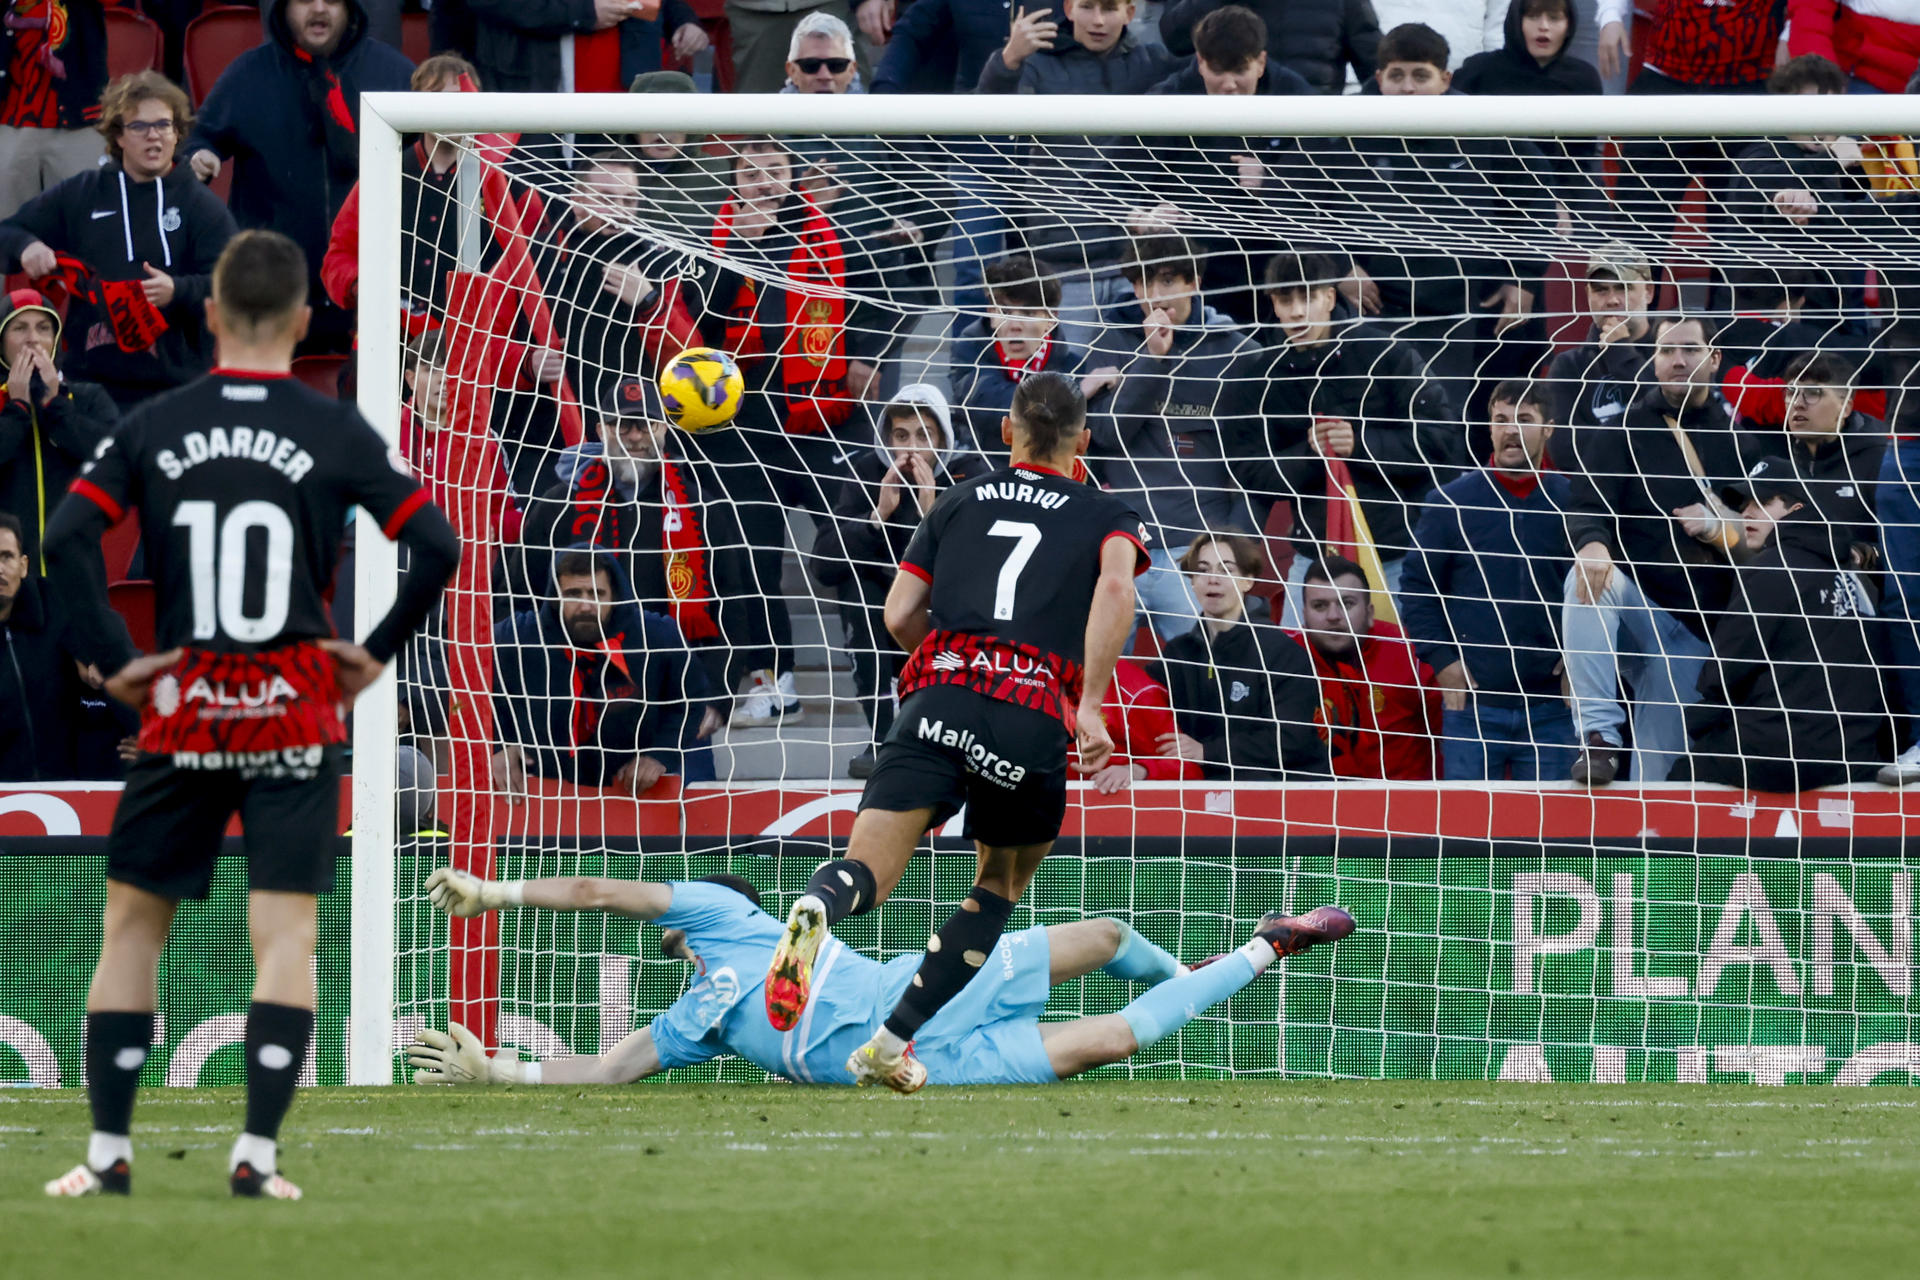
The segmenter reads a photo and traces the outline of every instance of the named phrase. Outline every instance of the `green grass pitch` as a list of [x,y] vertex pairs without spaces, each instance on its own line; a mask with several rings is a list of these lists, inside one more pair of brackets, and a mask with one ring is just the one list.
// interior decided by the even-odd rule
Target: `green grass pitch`
[[308,1090],[283,1135],[283,1167],[308,1193],[302,1204],[234,1202],[224,1194],[225,1154],[241,1111],[238,1090],[148,1091],[137,1113],[136,1195],[129,1200],[46,1201],[39,1185],[77,1160],[89,1125],[80,1094],[0,1093],[0,1276],[242,1276],[313,1280],[755,1276],[1016,1277],[1337,1276],[1736,1277],[1908,1275],[1920,1253],[1920,1102],[1904,1091],[1788,1088],[1134,1081],[1012,1089],[930,1089],[916,1098],[743,1085],[465,1090]]

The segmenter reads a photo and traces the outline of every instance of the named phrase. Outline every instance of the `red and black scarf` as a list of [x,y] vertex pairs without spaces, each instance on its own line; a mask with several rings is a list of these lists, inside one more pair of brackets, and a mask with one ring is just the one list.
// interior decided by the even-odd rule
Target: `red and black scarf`
[[[571,744],[576,754],[581,748],[596,746],[595,739],[607,700],[632,692],[632,681],[624,653],[624,632],[605,638],[597,649],[570,648],[570,677],[572,697],[571,720]],[[615,668],[624,679],[624,687],[612,685],[607,675],[608,666]]]
[[117,346],[123,351],[134,353],[149,350],[170,327],[164,316],[145,295],[143,280],[100,281],[87,264],[69,254],[56,254],[56,270],[37,284],[50,299],[77,298],[88,302],[102,312],[109,324]]
[[[695,642],[716,639],[720,633],[713,609],[708,551],[690,486],[679,464],[663,459],[660,465],[662,500],[659,509],[665,580],[670,599],[670,611],[686,640]],[[611,466],[601,457],[584,464],[574,479],[570,514],[565,531],[568,544],[589,541],[602,548],[627,552],[637,531],[638,505],[621,502],[614,493]]]
[[[802,193],[798,197],[804,208],[800,230],[788,260],[783,298],[783,335],[777,354],[779,362],[776,392],[786,398],[782,427],[791,434],[820,434],[847,421],[853,404],[846,396],[846,265],[838,231],[812,198]],[[727,342],[738,356],[767,355],[767,340],[762,328],[760,292],[753,282],[745,278],[728,306]],[[730,199],[717,214],[711,241],[716,252],[723,251],[730,237],[738,206]]]
[[1052,354],[1053,344],[1050,337],[1043,340],[1039,348],[1024,360],[1015,360],[1009,356],[1003,344],[996,340],[994,349],[1003,371],[1008,380],[1017,383],[1027,376],[1045,370]]

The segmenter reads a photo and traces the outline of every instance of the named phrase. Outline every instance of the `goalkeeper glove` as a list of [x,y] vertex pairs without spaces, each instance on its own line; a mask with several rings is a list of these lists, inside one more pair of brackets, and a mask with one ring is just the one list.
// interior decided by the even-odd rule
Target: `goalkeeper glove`
[[471,917],[520,902],[521,882],[493,882],[450,867],[442,867],[433,872],[426,882],[427,895],[434,907],[454,917]]
[[510,1084],[539,1082],[539,1063],[521,1064],[511,1051],[490,1059],[478,1037],[457,1022],[449,1022],[449,1034],[429,1028],[422,1029],[407,1050],[407,1063],[414,1068],[413,1082],[417,1085],[440,1084]]

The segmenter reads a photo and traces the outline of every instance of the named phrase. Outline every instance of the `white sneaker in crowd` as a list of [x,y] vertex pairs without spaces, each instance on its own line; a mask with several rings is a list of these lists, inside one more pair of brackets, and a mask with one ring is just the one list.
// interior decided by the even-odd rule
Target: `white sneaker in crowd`
[[751,684],[736,706],[730,725],[737,728],[764,727],[776,724],[784,717],[799,715],[802,709],[791,672],[780,675],[776,681],[771,670],[759,670],[752,673]]
[[1894,762],[1882,767],[1878,774],[1878,780],[1882,785],[1898,787],[1920,781],[1920,744],[1916,744],[1900,754]]

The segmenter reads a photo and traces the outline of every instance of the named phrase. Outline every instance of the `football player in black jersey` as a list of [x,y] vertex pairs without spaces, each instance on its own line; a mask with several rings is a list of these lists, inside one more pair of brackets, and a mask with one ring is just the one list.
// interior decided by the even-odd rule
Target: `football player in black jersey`
[[1077,736],[1082,773],[1098,772],[1114,749],[1100,710],[1133,617],[1135,576],[1148,566],[1145,527],[1126,503],[1070,476],[1089,441],[1085,399],[1076,381],[1049,371],[1022,380],[1002,429],[1012,466],[952,486],[936,501],[912,538],[884,607],[887,629],[910,655],[899,682],[901,708],[864,790],[846,856],[821,866],[792,908],[765,985],[769,1022],[782,1031],[799,1023],[811,994],[815,963],[834,921],[872,909],[892,891],[921,837],[963,807],[979,860],[975,888],[930,940],[924,960],[882,1028],[848,1060],[854,1080],[910,1093],[926,1082],[926,1071],[908,1050],[917,1029],[960,991],[991,954],[1017,902],[1058,835],[1064,812],[1069,749]]
[[[216,264],[206,315],[219,360],[211,375],[148,401],[124,418],[57,507],[45,533],[48,576],[74,609],[76,638],[87,660],[110,672],[108,692],[142,711],[139,745],[109,837],[102,953],[88,993],[85,1060],[94,1127],[85,1162],[45,1187],[54,1197],[129,1192],[134,1091],[154,1033],[157,963],[179,900],[206,898],[223,835],[237,813],[245,833],[256,980],[245,1028],[246,1123],[229,1159],[233,1195],[297,1200],[301,1192],[277,1172],[277,1135],[313,1039],[316,895],[333,887],[345,710],[432,610],[460,557],[457,536],[418,483],[390,462],[388,446],[352,407],[310,391],[290,375],[293,351],[309,323],[306,262],[300,248],[281,234],[251,230],[231,240]],[[334,639],[322,595],[334,579],[346,516],[358,504],[411,554],[395,604],[361,646]],[[136,658],[109,608],[100,541],[112,523],[135,508],[159,605],[157,654]]]

